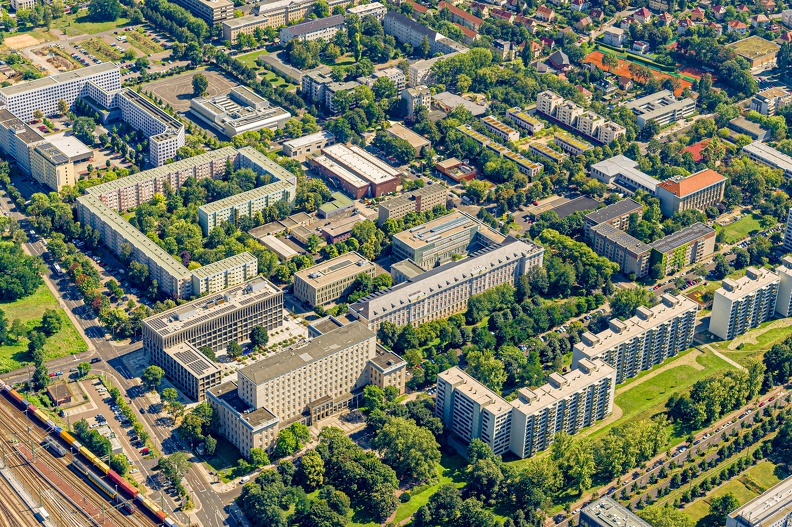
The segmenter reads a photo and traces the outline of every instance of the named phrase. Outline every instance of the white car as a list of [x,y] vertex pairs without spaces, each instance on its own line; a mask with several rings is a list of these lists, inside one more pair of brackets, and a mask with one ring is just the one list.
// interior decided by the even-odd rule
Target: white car
[[251,478],[247,476],[243,476],[245,477],[240,478],[240,483],[242,484],[247,483],[250,479]]

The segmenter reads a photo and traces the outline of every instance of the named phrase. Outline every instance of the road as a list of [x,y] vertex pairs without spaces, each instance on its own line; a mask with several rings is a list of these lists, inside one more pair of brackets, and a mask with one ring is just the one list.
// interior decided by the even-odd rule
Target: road
[[[692,451],[682,450],[679,446],[675,449],[673,454],[669,457],[664,453],[646,462],[647,470],[636,469],[633,474],[641,474],[620,484],[615,480],[603,486],[603,491],[609,495],[618,496],[623,489],[628,489],[636,483],[638,488],[648,485],[651,477],[657,475],[664,466],[670,472],[670,465],[672,461],[678,466],[682,465],[689,455],[694,455],[704,449],[715,446],[736,429],[740,429],[745,423],[752,424],[759,412],[754,410],[741,419],[737,418],[749,408],[756,410],[754,402],[724,417],[710,427],[699,432],[695,437],[701,442],[692,448]],[[549,518],[545,525],[555,525],[559,527],[573,527],[579,524],[579,510],[587,503],[591,496],[587,496],[569,507],[577,512],[557,523]],[[764,401],[775,395],[776,399],[771,403],[765,406],[769,408],[779,408],[785,404],[784,399],[790,395],[780,387],[761,397]],[[650,493],[654,499],[657,495],[657,488],[666,487],[670,483],[666,482],[652,489]],[[633,506],[641,499],[639,495],[630,500]],[[706,456],[707,461],[718,455],[714,452]],[[717,429],[723,426],[722,430]]]
[[[93,365],[93,371],[107,375],[127,395],[129,404],[135,409],[139,419],[146,427],[159,450],[166,455],[184,449],[168,427],[157,422],[158,414],[141,413],[141,408],[147,408],[150,404],[139,387],[140,379],[132,378],[123,361],[124,356],[138,351],[143,347],[140,342],[118,346],[110,341],[104,328],[93,315],[92,310],[84,305],[79,290],[66,278],[55,275],[48,267],[44,280],[88,344],[88,351],[54,360],[46,363],[50,371],[67,371],[79,363],[97,357],[103,360]],[[234,508],[230,506],[239,492],[239,488],[221,495],[213,490],[211,482],[207,481],[199,470],[193,467],[183,481],[196,504],[196,510],[191,514],[192,522],[182,513],[175,514],[177,518],[186,524],[194,523],[196,519],[204,526],[221,527],[225,524],[234,527],[239,524],[233,517]],[[28,233],[31,227],[25,216],[18,210],[7,194],[3,190],[0,194],[0,209],[19,221],[21,227]],[[19,182],[16,177],[14,183],[23,195],[29,196],[32,192],[45,191],[32,182]],[[31,254],[40,255],[47,251],[40,240],[29,239],[23,248]],[[28,380],[27,369],[4,374],[4,381],[14,383]],[[148,472],[154,468],[155,460],[146,460]],[[225,511],[225,518],[221,518],[216,511]],[[150,497],[156,501],[161,500],[158,495]],[[168,498],[171,507],[165,507],[170,510],[173,502]]]

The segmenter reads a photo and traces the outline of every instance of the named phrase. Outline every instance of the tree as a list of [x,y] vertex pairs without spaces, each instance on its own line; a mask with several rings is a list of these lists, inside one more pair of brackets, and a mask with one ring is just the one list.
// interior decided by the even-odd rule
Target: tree
[[92,0],[89,4],[88,9],[90,18],[96,21],[104,22],[117,20],[121,14],[122,10],[122,6],[118,0]]
[[162,390],[161,395],[161,400],[167,404],[171,404],[179,399],[178,391],[174,388],[169,387]]
[[320,454],[315,450],[310,450],[300,458],[300,466],[298,472],[299,479],[309,492],[322,486],[324,479],[324,462]]
[[435,493],[431,495],[427,504],[432,516],[434,523],[441,525],[455,521],[459,514],[462,503],[461,492],[453,484],[443,484]]
[[51,336],[58,332],[61,328],[62,322],[59,313],[53,309],[45,309],[40,327],[43,333],[48,336]]
[[611,299],[612,316],[619,318],[624,319],[634,316],[636,309],[640,306],[650,307],[653,297],[652,293],[643,287],[620,288]]
[[431,47],[428,39],[425,35],[419,45],[420,52],[423,58],[429,58],[431,53]]
[[609,53],[605,53],[602,58],[602,64],[604,68],[606,68],[609,73],[615,68],[619,66],[619,59],[614,55]]
[[0,301],[11,302],[28,296],[38,289],[43,283],[41,276],[44,270],[43,262],[37,257],[28,256],[19,245],[12,242],[0,242]]
[[667,505],[664,507],[652,506],[648,506],[643,509],[638,511],[638,515],[654,527],[694,527],[695,523],[687,514],[676,508]]
[[35,391],[41,390],[45,388],[49,385],[50,381],[49,374],[47,368],[42,364],[37,366],[34,372],[32,377],[31,382]]
[[58,103],[58,108],[59,112],[63,117],[69,110],[69,106],[67,102],[65,100],[61,99]]
[[243,352],[242,348],[236,341],[232,341],[227,344],[227,349],[226,349],[228,356],[235,359],[241,356]]
[[467,354],[468,367],[466,372],[497,393],[500,393],[502,387],[507,378],[503,363],[495,357],[493,352],[488,350],[482,351],[474,350]]
[[212,456],[215,454],[217,443],[217,439],[216,439],[210,435],[205,437],[205,444],[204,442],[205,450],[205,454],[208,456]]
[[265,347],[269,340],[268,334],[266,330],[263,326],[258,325],[253,327],[250,334],[250,340],[253,345],[257,347]]
[[87,362],[82,362],[78,364],[77,368],[77,372],[79,377],[84,377],[88,375],[92,369],[91,363]]
[[729,492],[721,496],[715,497],[710,500],[710,513],[715,519],[718,525],[724,525],[729,514],[740,506],[740,502],[733,492]]
[[315,253],[318,249],[321,242],[320,237],[315,234],[311,234],[308,238],[306,242],[306,249],[311,253]]
[[214,362],[218,361],[217,360],[217,357],[212,347],[208,346],[204,346],[200,348],[200,350],[205,356]]
[[160,384],[162,379],[165,375],[164,371],[161,367],[154,365],[150,365],[143,370],[141,377],[143,383],[149,391],[154,391]]
[[252,464],[256,467],[262,467],[270,464],[270,460],[267,454],[263,449],[259,448],[250,448],[250,460]]
[[111,455],[109,459],[108,464],[110,468],[114,470],[122,476],[126,475],[130,468],[130,464],[127,460],[126,455],[122,454]]
[[200,97],[204,95],[208,87],[208,81],[205,75],[199,73],[194,75],[192,79],[193,95],[196,97]]
[[75,121],[73,127],[74,135],[84,143],[89,146],[93,145],[94,139],[93,133],[95,132],[97,124],[91,117],[78,117]]
[[382,453],[384,462],[394,469],[398,477],[422,481],[429,479],[435,474],[441,457],[439,447],[432,433],[427,429],[419,426],[412,420],[393,416],[378,433],[372,444]]
[[383,390],[378,386],[369,384],[364,387],[363,392],[364,405],[371,411],[383,408],[385,401],[385,395]]
[[158,467],[169,481],[175,486],[182,483],[181,482],[191,466],[187,452],[178,451],[171,455],[159,459]]

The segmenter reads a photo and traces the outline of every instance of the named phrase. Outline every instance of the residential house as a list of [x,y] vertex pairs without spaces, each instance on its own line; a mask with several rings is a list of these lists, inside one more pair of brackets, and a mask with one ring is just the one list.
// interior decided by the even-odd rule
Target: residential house
[[658,23],[662,26],[669,26],[673,23],[674,19],[672,15],[666,12],[664,12],[658,16]]
[[471,45],[480,35],[475,31],[456,23],[453,24],[462,31],[463,37],[462,39],[464,44]]
[[534,15],[536,19],[541,20],[547,22],[553,22],[555,18],[554,10],[550,8],[543,4],[539,7]]
[[595,21],[602,21],[605,17],[603,12],[602,9],[596,8],[592,8],[589,13],[589,16]]
[[775,40],[776,43],[780,45],[786,43],[792,43],[792,31],[783,31],[779,37]]
[[638,23],[636,19],[632,16],[629,16],[629,17],[622,19],[619,27],[623,30],[628,31],[630,27],[633,23]]
[[585,31],[590,27],[592,26],[593,22],[590,17],[586,16],[581,19],[575,24],[575,28],[580,31]]
[[586,10],[589,6],[589,4],[587,0],[572,0],[571,5],[571,9],[574,10],[582,12],[582,11]]
[[688,16],[687,18],[679,20],[677,27],[677,33],[681,35],[686,34],[688,29],[692,28],[695,24]]
[[721,36],[723,31],[722,28],[721,24],[716,23],[716,22],[709,21],[704,24],[704,26],[712,30],[713,34],[717,37]]
[[492,8],[490,11],[490,16],[496,18],[500,19],[505,20],[510,23],[513,23],[514,21],[515,14],[507,10],[496,8]]
[[559,50],[550,55],[548,59],[549,64],[554,68],[559,71],[563,73],[567,72],[570,68],[570,62],[568,57],[563,51]]
[[750,18],[750,23],[754,28],[759,27],[766,27],[770,23],[770,19],[765,14],[761,13]]
[[672,9],[672,0],[649,0],[649,9],[653,11],[660,12],[668,11]]
[[628,77],[620,76],[618,80],[619,88],[625,91],[631,90],[634,85],[633,80]]
[[747,32],[747,28],[748,26],[744,23],[738,20],[733,20],[727,23],[727,33],[737,33],[740,35],[745,35]]
[[550,0],[552,4],[559,6],[563,6],[569,4],[569,0]]
[[642,41],[634,41],[632,46],[632,50],[639,53],[645,53],[649,51],[650,46],[648,42]]
[[690,13],[689,17],[694,21],[704,21],[705,19],[705,11],[699,7],[697,5]]
[[535,34],[537,30],[540,26],[539,22],[535,19],[526,17],[522,15],[517,15],[515,18],[515,23],[524,27],[532,34]]
[[741,4],[735,8],[738,14],[739,13],[743,13],[750,14],[751,10],[745,4]]
[[777,5],[774,0],[757,0],[756,5],[764,11],[772,14],[775,10]]
[[643,24],[650,23],[652,19],[652,13],[646,8],[644,7],[639,9],[632,15],[638,23]]
[[623,45],[626,40],[625,30],[614,27],[610,27],[604,32],[603,37],[603,42],[608,45],[619,47]]
[[576,90],[581,94],[588,103],[590,103],[593,95],[592,92],[587,89],[583,87],[578,85],[577,87],[576,85]]
[[722,20],[726,13],[726,7],[721,5],[717,5],[719,6],[713,6],[711,9],[714,17],[718,20]]
[[503,61],[511,61],[515,59],[517,55],[517,47],[512,43],[505,40],[497,39],[492,42],[493,51],[498,54]]
[[548,37],[542,37],[541,36],[540,41],[543,47],[546,47],[551,50],[555,48],[555,44],[554,40]]

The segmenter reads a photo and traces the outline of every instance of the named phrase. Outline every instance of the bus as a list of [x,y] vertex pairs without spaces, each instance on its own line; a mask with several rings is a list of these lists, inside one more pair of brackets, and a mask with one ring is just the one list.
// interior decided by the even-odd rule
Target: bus
[[53,269],[59,274],[63,274],[64,272],[62,268],[61,268],[59,264],[55,263],[53,266]]

